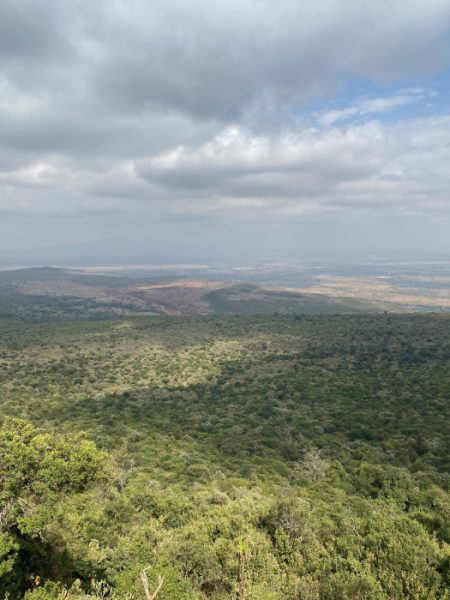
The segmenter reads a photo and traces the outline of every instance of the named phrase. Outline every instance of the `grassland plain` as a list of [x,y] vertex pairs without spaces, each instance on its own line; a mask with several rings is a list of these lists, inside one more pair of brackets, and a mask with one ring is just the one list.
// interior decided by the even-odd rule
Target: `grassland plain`
[[[49,599],[58,598],[143,598],[139,572],[148,565],[150,585],[156,586],[159,574],[165,578],[157,600],[186,598],[319,599],[448,598],[449,585],[450,500],[448,492],[450,463],[450,318],[445,315],[385,315],[133,317],[99,321],[60,321],[33,323],[12,319],[0,320],[0,393],[4,440],[20,438],[24,422],[32,424],[38,441],[48,431],[54,439],[72,439],[75,450],[83,435],[95,442],[102,457],[93,480],[74,490],[52,489],[44,498],[21,481],[16,519],[3,527],[4,544],[0,593],[15,598]],[[65,458],[40,475],[38,490],[57,466],[76,460],[54,446]],[[90,453],[72,469],[90,466],[93,460]],[[7,442],[0,446],[0,455],[6,457]],[[8,502],[8,491],[2,490],[2,503]]]

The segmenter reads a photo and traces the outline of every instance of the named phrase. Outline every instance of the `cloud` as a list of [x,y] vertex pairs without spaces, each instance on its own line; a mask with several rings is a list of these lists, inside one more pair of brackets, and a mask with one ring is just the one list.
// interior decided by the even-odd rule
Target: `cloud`
[[450,60],[450,8],[447,0],[430,0],[425,4],[419,0],[384,0],[370,4],[350,0],[344,4],[336,0],[313,2],[250,0],[233,0],[223,3],[202,0],[184,1],[101,0],[95,4],[82,0],[66,3],[44,0],[37,4],[28,0],[5,0],[0,7],[0,46],[4,59],[3,72],[26,93],[45,95],[52,105],[70,105],[83,113],[102,110],[104,116],[110,112],[130,115],[138,111],[178,111],[197,119],[236,119],[255,109],[292,108],[312,98],[323,97],[346,77],[361,77],[382,81],[432,74],[447,66]]
[[420,74],[431,74],[449,63],[450,49],[446,36],[449,32],[450,8],[445,0],[431,0],[426,6],[417,0],[409,3],[385,0],[371,5],[351,0],[344,4],[335,0],[322,0],[316,3],[285,0],[281,2],[231,0],[225,3],[193,2],[114,3],[110,17],[98,40],[102,53],[94,72],[96,84],[103,97],[107,96],[117,110],[146,110],[157,107],[183,111],[198,118],[238,119],[254,108],[291,107],[325,94],[345,76],[370,78],[383,81]]
[[316,115],[317,121],[322,125],[331,125],[338,121],[347,120],[353,117],[363,117],[369,115],[383,113],[387,112],[416,103],[423,99],[431,97],[433,92],[426,93],[422,88],[415,88],[388,97],[360,98],[353,104],[346,108],[338,110],[330,110]]
[[31,163],[26,167],[0,174],[1,210],[10,212],[14,206],[22,212],[62,215],[104,214],[106,218],[121,214],[145,219],[147,215],[165,215],[171,218],[202,218],[206,215],[220,217],[257,220],[296,218],[334,214],[357,213],[412,215],[448,214],[450,193],[450,151],[448,144],[450,133],[450,116],[414,119],[393,125],[375,121],[326,129],[308,129],[277,134],[255,134],[243,127],[228,127],[205,142],[180,145],[162,153],[125,161],[116,160],[114,165],[103,171],[92,170],[55,159],[45,163]]
[[[401,110],[411,105],[424,106],[433,95],[431,79],[450,66],[450,5],[448,0],[381,0],[377,3],[331,0],[308,1],[230,0],[224,3],[206,1],[78,0],[68,3],[52,0],[4,0],[0,5],[0,215],[18,215],[16,231],[25,215],[69,216],[73,218],[96,215],[99,227],[120,229],[124,215],[137,222],[153,217],[172,219],[260,219],[296,219],[309,215],[402,210],[421,214],[448,210],[448,150],[444,138],[450,131],[445,115],[408,121]],[[337,102],[340,93],[347,97],[353,86],[358,87],[358,98],[342,108]],[[397,122],[378,122],[373,119],[394,110]],[[0,221],[0,235],[6,239],[9,230]],[[76,229],[67,224],[67,234],[76,239]],[[315,114],[317,129],[309,124]],[[340,108],[319,110],[320,105]],[[397,93],[378,92],[385,87]]]
[[392,127],[373,121],[364,124],[323,130],[308,130],[276,136],[255,136],[245,129],[235,128],[227,129],[207,143],[197,147],[178,147],[171,151],[136,162],[136,174],[154,186],[159,186],[160,194],[179,199],[203,199],[213,206],[217,202],[220,211],[223,202],[232,199],[234,210],[239,206],[238,198],[242,200],[242,208],[247,211],[250,200],[259,201],[254,207],[276,214],[319,212],[323,210],[342,210],[350,206],[368,211],[380,206],[396,211],[414,211],[426,214],[432,204],[435,209],[448,210],[450,194],[450,151],[447,141],[450,134],[450,116],[430,119],[414,119]]

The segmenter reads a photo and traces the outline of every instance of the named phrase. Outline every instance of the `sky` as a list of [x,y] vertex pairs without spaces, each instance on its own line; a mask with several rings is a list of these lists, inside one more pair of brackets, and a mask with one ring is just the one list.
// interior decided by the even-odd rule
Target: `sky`
[[0,261],[31,260],[129,262],[286,258],[378,253],[450,252],[450,0],[178,0],[0,0]]

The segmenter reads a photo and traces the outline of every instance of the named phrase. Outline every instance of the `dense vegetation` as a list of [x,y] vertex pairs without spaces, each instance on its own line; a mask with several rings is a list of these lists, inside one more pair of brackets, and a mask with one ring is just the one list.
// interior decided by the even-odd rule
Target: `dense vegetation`
[[155,590],[159,576],[165,577],[156,600],[239,598],[249,600],[448,599],[450,586],[450,369],[450,317],[443,315],[392,315],[348,316],[215,316],[163,318],[135,317],[115,320],[30,323],[4,318],[0,323],[0,393],[3,422],[0,433],[0,598],[37,600],[146,597],[138,574],[146,567],[150,590]]

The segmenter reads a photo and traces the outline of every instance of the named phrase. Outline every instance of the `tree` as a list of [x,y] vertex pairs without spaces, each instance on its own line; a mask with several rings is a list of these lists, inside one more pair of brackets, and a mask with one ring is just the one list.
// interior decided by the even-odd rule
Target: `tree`
[[321,458],[320,454],[321,450],[317,448],[313,448],[306,452],[303,460],[298,465],[298,467],[310,482],[314,484],[319,482],[325,475],[329,467],[328,462]]
[[[23,561],[19,561],[21,551],[26,546],[45,543],[45,529],[54,519],[55,507],[62,494],[81,492],[90,482],[96,478],[101,470],[104,458],[103,454],[97,450],[94,443],[86,439],[83,434],[62,437],[54,434],[38,432],[30,423],[19,419],[7,418],[0,427],[0,575],[10,574],[9,581],[15,580],[17,585],[31,574],[23,572],[18,573],[16,567],[20,563],[23,570]],[[1,587],[9,584],[0,584],[0,595],[8,590]]]

